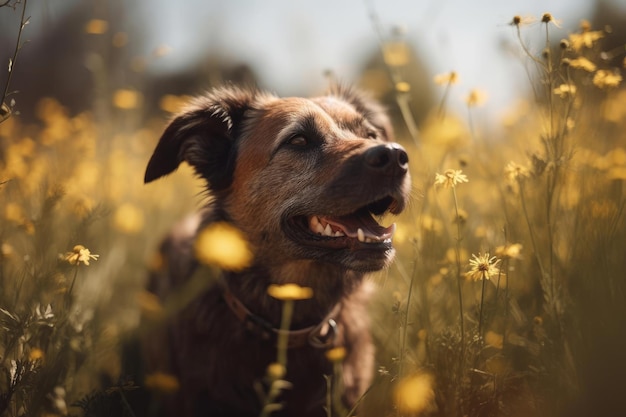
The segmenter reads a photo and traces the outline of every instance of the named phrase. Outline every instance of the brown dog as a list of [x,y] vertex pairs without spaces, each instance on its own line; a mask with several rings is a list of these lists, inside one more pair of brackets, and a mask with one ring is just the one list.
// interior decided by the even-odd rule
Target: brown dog
[[324,354],[329,347],[344,346],[347,353],[343,362],[344,401],[351,406],[371,384],[374,351],[368,331],[363,275],[387,266],[394,255],[391,240],[395,226],[383,227],[372,218],[387,212],[397,214],[404,208],[410,188],[407,152],[393,141],[389,120],[378,105],[351,89],[336,86],[325,96],[311,99],[281,98],[257,91],[226,87],[196,100],[191,107],[174,119],[163,134],[148,165],[144,181],[149,182],[172,172],[185,160],[206,181],[212,200],[204,211],[179,225],[161,247],[165,267],[152,275],[149,289],[164,300],[190,277],[196,265],[192,248],[197,231],[215,221],[227,221],[243,232],[255,253],[252,266],[241,272],[224,272],[222,282],[200,295],[169,323],[161,335],[154,335],[146,344],[148,372],[159,370],[176,375],[181,385],[169,415],[185,416],[196,415],[258,416],[262,405],[254,387],[263,381],[267,366],[276,360],[276,341],[281,315],[281,303],[266,294],[269,284],[296,283],[313,289],[314,298],[296,302],[289,340],[287,373],[284,378],[294,385],[279,397],[285,408],[277,414],[296,416],[325,416],[326,375],[333,375],[333,367]]

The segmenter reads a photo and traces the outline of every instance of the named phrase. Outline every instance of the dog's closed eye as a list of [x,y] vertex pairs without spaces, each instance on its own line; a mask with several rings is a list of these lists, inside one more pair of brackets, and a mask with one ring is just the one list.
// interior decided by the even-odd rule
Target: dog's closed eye
[[379,136],[377,132],[372,130],[367,132],[367,138],[375,140],[379,138]]

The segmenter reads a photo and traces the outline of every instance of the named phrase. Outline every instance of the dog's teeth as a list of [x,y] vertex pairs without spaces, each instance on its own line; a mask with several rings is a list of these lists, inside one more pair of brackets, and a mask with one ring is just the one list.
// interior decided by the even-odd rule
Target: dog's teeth
[[363,230],[360,228],[358,228],[357,233],[357,237],[360,242],[365,242],[365,238]]
[[346,235],[340,231],[336,231],[334,235],[336,237],[342,237]]
[[319,235],[323,235],[324,233],[324,227],[320,222],[319,218],[317,216],[313,216],[312,218],[311,216],[311,222],[309,226],[313,231]]
[[319,223],[319,220],[317,216],[312,216],[310,220],[310,225],[312,229],[316,229],[316,227]]
[[319,218],[316,216],[312,216],[310,219],[310,223],[309,225],[311,230],[318,234],[323,235],[324,233],[324,228],[321,224]]
[[331,227],[330,224],[327,224],[324,230],[324,235],[329,236],[333,236],[333,232]]

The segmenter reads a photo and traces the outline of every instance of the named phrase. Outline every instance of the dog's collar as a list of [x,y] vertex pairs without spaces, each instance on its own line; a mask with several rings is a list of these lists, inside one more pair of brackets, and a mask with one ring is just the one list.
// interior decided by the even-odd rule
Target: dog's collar
[[317,348],[325,348],[332,347],[337,335],[337,325],[335,319],[342,305],[337,304],[333,309],[319,324],[300,329],[285,331],[274,327],[265,319],[251,312],[230,290],[227,285],[223,285],[223,296],[226,303],[235,316],[241,321],[248,330],[258,335],[263,339],[268,340],[272,338],[277,338],[279,334],[287,333],[288,337],[287,348],[294,348],[303,347],[308,345]]

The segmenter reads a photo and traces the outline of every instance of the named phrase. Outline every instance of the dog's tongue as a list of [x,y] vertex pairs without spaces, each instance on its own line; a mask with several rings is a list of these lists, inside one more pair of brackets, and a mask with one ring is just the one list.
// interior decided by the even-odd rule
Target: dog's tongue
[[[364,210],[352,214],[338,217],[323,217],[324,220],[331,225],[342,230],[346,236],[359,239],[368,238],[377,241],[383,241],[387,239],[391,239],[396,227],[395,223],[386,228],[377,223],[368,211]],[[361,229],[363,236],[359,237],[359,229]]]

